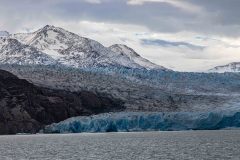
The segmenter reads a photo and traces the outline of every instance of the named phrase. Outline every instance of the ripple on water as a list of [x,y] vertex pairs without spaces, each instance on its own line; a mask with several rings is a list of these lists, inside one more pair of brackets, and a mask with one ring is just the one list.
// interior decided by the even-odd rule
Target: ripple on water
[[135,159],[143,160],[150,159],[197,159],[238,159],[240,156],[240,130],[222,130],[218,131],[192,131],[170,132],[149,132],[127,133],[97,133],[92,134],[88,133],[80,134],[70,134],[48,135],[28,135],[6,136],[0,136],[0,159],[19,160],[23,160],[34,159],[38,160],[67,159],[73,160],[114,159],[132,160]]

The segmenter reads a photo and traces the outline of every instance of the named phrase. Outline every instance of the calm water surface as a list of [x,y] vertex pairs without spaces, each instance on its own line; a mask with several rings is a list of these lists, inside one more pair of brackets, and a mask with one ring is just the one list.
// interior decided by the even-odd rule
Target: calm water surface
[[156,160],[163,159],[165,160],[170,159],[175,159],[179,160],[186,159],[231,159],[240,160],[240,130],[224,130],[220,131],[198,131],[176,132],[155,132],[133,133],[115,133],[93,134],[77,134],[55,135],[28,135],[6,136],[0,136],[0,160],[35,160],[33,159],[41,160],[63,160],[67,159],[74,160],[106,160],[110,159],[117,160],[143,160],[152,159]]

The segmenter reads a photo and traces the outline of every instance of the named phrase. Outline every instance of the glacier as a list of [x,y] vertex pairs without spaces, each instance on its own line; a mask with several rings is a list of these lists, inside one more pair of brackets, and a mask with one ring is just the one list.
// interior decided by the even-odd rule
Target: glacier
[[126,132],[149,131],[170,131],[193,130],[214,130],[228,128],[233,128],[240,127],[240,108],[235,109],[227,109],[219,111],[205,112],[128,112],[110,113],[106,113],[97,115],[89,116],[83,116],[70,118],[64,121],[46,126],[42,131],[44,133],[75,133],[88,132],[92,133],[99,132]]

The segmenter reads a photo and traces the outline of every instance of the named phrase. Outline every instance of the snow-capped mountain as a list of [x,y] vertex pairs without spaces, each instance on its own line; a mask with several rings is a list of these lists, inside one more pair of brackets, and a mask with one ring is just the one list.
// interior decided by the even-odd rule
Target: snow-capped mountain
[[123,45],[114,45],[110,47],[105,47],[97,41],[86,38],[70,32],[58,27],[50,26],[48,25],[32,33],[28,33],[18,34],[11,35],[11,38],[17,39],[18,41],[39,51],[42,53],[44,53],[59,63],[67,66],[76,67],[91,67],[112,66],[134,68],[159,69],[165,69],[164,67],[154,64],[138,55],[135,51],[128,47]]
[[36,48],[20,43],[18,40],[9,38],[0,38],[0,63],[5,64],[16,64],[23,65],[40,64],[44,65],[55,64],[58,63],[52,58],[46,54],[42,52],[37,50]]
[[0,38],[5,37],[7,37],[11,35],[6,31],[0,31]]
[[240,62],[234,62],[226,65],[220,66],[218,66],[213,68],[208,71],[210,72],[216,72],[220,73],[229,72],[240,72]]

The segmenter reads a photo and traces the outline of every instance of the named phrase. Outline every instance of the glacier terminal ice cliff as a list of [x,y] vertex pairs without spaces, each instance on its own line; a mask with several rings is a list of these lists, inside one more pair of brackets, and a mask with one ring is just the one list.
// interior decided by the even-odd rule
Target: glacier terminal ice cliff
[[233,128],[240,127],[240,107],[235,107],[230,109],[218,111],[206,112],[142,112],[128,112],[110,113],[106,113],[92,116],[88,117],[83,116],[71,118],[61,122],[46,126],[42,132],[47,133],[71,133],[92,132],[90,133],[99,132],[123,132],[146,131],[168,131],[191,130],[208,130],[228,128]]

